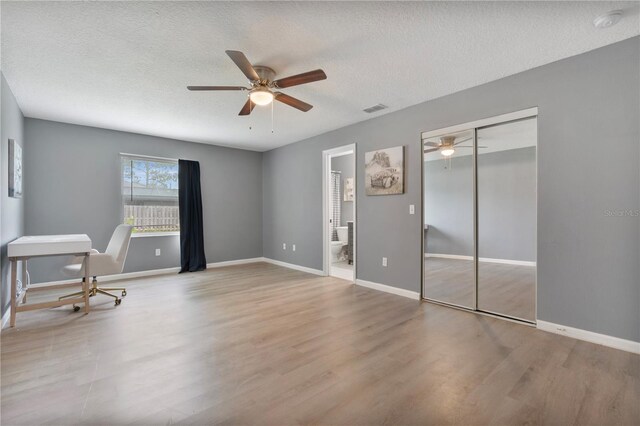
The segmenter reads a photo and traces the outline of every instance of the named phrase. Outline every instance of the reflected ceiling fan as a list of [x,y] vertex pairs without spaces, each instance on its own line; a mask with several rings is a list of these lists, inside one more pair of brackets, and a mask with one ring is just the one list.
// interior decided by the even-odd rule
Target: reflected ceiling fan
[[275,70],[265,66],[253,66],[241,51],[226,50],[227,54],[249,80],[250,87],[238,86],[186,86],[189,91],[249,91],[249,96],[239,115],[244,116],[250,114],[256,105],[269,105],[274,99],[304,112],[308,111],[314,106],[276,90],[327,79],[327,77],[323,70],[319,69],[275,80]]
[[[457,141],[455,136],[444,136],[440,138],[440,143],[432,142],[425,142],[425,146],[433,147],[425,150],[424,149],[424,153],[428,153],[438,151],[445,157],[449,157],[454,154],[456,148],[473,148],[473,146],[458,145],[460,144],[469,141],[473,139],[472,137],[468,137]],[[478,146],[478,148],[486,148],[488,147],[482,146]]]

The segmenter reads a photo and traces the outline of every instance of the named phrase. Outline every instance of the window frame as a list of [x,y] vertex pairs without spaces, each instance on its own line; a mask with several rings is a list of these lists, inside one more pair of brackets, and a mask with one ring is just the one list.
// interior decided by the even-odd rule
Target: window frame
[[[119,176],[120,206],[119,205],[120,213],[120,223],[125,223],[125,205],[126,197],[123,191],[124,176],[123,161],[125,158],[134,159],[138,159],[142,161],[151,161],[175,163],[177,166],[179,160],[175,158],[170,158],[138,154],[120,152],[119,155],[119,165],[120,169]],[[135,232],[135,228],[131,236],[133,238],[160,237],[180,236],[180,231],[166,231],[144,232]]]

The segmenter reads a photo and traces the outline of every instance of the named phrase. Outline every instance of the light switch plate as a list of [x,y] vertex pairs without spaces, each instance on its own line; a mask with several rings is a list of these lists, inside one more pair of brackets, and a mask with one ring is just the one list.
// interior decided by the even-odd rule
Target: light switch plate
[[286,243],[283,243],[282,247],[284,251],[285,249],[286,251]]
[[156,250],[155,248],[155,256],[160,256],[161,254],[161,249],[157,248]]
[[296,252],[294,251],[296,251],[296,246],[294,243],[292,246],[292,251]]
[[415,215],[415,205],[411,204],[409,207],[409,214],[413,215],[414,213]]
[[383,267],[387,267],[387,257],[383,257],[382,260],[382,265]]

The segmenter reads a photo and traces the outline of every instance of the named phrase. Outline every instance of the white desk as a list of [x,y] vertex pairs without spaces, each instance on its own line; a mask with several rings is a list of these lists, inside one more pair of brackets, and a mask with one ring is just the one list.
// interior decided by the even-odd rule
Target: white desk
[[[14,327],[17,312],[49,308],[78,303],[84,303],[84,312],[88,313],[90,308],[89,299],[89,290],[91,239],[85,234],[72,234],[68,235],[26,236],[19,238],[8,244],[8,256],[11,266],[11,307],[10,326]],[[28,305],[24,305],[29,287],[27,283],[23,283],[23,291],[17,296],[17,263],[22,261],[22,280],[25,281],[27,276],[27,262],[30,257],[60,256],[67,255],[84,256],[84,265],[85,277],[82,283],[63,284],[34,287],[30,290],[52,289],[73,286],[81,284],[84,293],[83,297],[37,303]]]

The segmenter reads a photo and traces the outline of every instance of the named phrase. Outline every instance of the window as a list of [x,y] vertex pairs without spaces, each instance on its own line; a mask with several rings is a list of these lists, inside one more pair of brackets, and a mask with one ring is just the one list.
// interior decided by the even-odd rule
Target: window
[[134,226],[133,232],[139,234],[148,233],[179,232],[178,183],[178,161],[174,160],[121,154],[121,173],[123,208],[123,222]]

